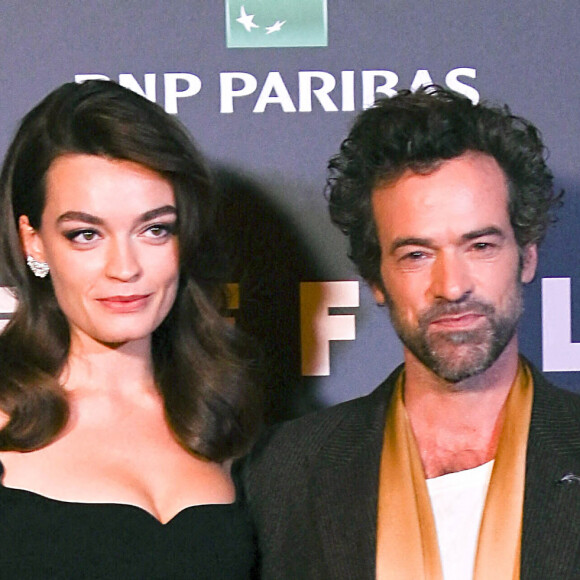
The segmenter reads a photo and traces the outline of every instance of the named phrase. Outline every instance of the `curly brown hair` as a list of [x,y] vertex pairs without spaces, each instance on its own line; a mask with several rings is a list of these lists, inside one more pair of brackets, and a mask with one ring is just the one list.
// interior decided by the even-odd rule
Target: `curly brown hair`
[[507,106],[497,107],[483,103],[475,104],[464,96],[437,86],[428,86],[415,92],[403,91],[390,98],[381,99],[358,116],[348,136],[341,144],[340,152],[328,162],[327,192],[331,219],[349,239],[349,256],[368,283],[381,285],[380,267],[381,253],[371,207],[372,193],[378,185],[394,181],[407,170],[422,173],[433,171],[444,161],[457,157],[468,151],[480,152],[493,156],[506,175],[509,193],[508,209],[518,246],[522,248],[529,244],[539,244],[543,240],[548,226],[554,219],[554,210],[560,205],[562,193],[554,194],[553,176],[546,163],[546,151],[539,132],[529,121],[513,115]]

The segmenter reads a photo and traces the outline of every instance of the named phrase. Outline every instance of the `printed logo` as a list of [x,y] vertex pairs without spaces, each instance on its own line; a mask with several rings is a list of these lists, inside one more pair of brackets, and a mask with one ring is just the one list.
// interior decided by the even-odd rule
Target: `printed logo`
[[225,0],[226,22],[226,39],[228,48],[291,47],[324,47],[328,45],[327,22],[327,0]]

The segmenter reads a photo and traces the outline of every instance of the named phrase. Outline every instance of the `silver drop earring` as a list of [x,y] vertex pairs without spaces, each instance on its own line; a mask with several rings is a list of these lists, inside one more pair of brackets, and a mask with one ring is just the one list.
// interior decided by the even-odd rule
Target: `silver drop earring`
[[32,272],[35,276],[41,278],[45,278],[48,274],[50,269],[48,264],[45,262],[40,262],[35,259],[29,255],[26,260],[27,264]]

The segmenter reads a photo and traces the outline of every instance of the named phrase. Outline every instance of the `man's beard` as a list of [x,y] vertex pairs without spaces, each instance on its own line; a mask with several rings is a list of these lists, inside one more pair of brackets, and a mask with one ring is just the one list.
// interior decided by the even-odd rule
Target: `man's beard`
[[[424,365],[438,376],[451,383],[456,383],[487,370],[499,357],[516,332],[517,325],[523,311],[522,286],[518,283],[509,300],[504,312],[498,313],[494,305],[472,298],[461,302],[440,302],[435,304],[419,316],[417,328],[412,328],[404,320],[391,300],[387,298],[392,324],[400,339],[410,352]],[[430,328],[431,323],[443,316],[452,315],[460,315],[464,313],[473,313],[485,316],[485,323],[472,330],[439,330],[435,331]]]

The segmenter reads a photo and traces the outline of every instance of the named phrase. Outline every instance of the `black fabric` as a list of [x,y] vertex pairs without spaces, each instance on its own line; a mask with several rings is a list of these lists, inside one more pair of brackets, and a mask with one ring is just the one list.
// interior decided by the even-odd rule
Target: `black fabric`
[[[249,506],[257,529],[262,580],[375,580],[377,499],[379,482],[379,468],[386,411],[400,367],[370,395],[306,416],[273,429],[257,445],[241,467]],[[580,476],[580,396],[554,387],[536,370],[532,369],[535,389],[526,463],[521,580],[580,580],[580,481],[566,475]]]
[[34,493],[0,486],[0,579],[137,579],[248,580],[251,576],[255,550],[250,523],[241,503],[193,506],[185,509],[164,525],[147,512],[137,507],[123,504],[83,504],[53,500]]

